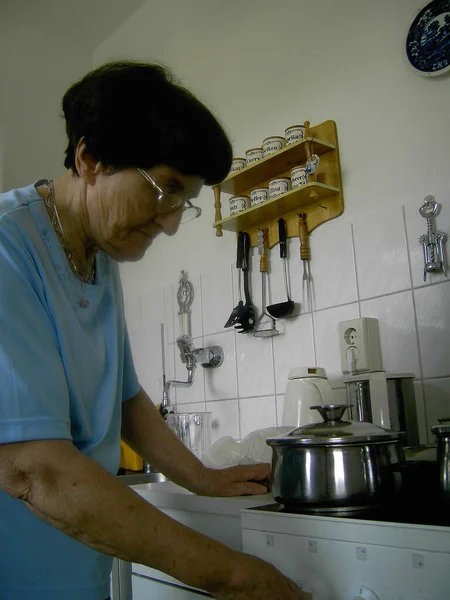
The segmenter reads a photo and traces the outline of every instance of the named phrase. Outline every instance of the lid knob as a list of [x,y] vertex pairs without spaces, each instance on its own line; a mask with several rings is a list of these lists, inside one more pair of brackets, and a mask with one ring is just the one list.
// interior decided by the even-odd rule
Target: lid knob
[[310,407],[311,410],[315,409],[319,412],[325,422],[337,421],[341,420],[343,416],[346,409],[351,407],[350,405],[340,404],[331,404],[327,405],[315,405]]

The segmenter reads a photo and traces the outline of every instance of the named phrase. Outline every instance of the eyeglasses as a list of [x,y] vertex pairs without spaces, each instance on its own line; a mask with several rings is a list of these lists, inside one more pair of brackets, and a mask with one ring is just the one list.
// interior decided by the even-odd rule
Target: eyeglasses
[[167,214],[182,209],[182,211],[180,223],[182,224],[201,216],[202,210],[199,206],[194,206],[190,200],[185,198],[179,194],[173,192],[165,191],[160,187],[146,171],[140,168],[137,168],[138,172],[146,179],[157,193],[156,212],[160,214]]

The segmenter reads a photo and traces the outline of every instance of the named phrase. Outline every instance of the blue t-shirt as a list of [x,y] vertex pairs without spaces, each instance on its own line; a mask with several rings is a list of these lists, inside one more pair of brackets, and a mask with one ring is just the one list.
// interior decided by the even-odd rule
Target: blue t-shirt
[[[41,439],[70,439],[78,450],[116,475],[120,462],[120,436],[121,402],[135,395],[140,390],[133,364],[124,316],[123,299],[117,264],[101,251],[96,255],[96,281],[84,288],[89,305],[84,308],[79,305],[82,294],[81,283],[73,273],[48,216],[45,204],[36,191],[38,183],[0,195],[0,444]],[[33,515],[21,500],[14,499],[0,490],[0,600],[104,600],[109,594],[109,582],[112,559],[71,538]]]

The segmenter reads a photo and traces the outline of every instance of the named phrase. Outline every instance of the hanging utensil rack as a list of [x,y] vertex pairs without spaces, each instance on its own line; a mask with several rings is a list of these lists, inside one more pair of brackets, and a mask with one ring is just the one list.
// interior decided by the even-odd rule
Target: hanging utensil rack
[[[216,236],[221,237],[224,230],[233,232],[246,231],[250,234],[251,246],[255,248],[258,244],[258,230],[265,227],[268,231],[268,247],[271,248],[278,243],[278,231],[277,220],[281,217],[285,218],[287,237],[298,237],[298,212],[307,213],[308,234],[323,223],[341,215],[344,209],[340,160],[336,125],[334,121],[329,120],[311,128],[309,121],[305,122],[305,139],[291,145],[239,171],[231,173],[224,181],[213,187],[215,199],[215,221],[213,225],[216,230]],[[221,200],[222,194],[241,195],[250,195],[251,190],[261,187],[268,187],[269,181],[277,177],[290,177],[290,172],[294,167],[305,164],[313,153],[320,156],[320,163],[316,172],[309,175],[308,183],[275,198],[230,217],[223,217]]]

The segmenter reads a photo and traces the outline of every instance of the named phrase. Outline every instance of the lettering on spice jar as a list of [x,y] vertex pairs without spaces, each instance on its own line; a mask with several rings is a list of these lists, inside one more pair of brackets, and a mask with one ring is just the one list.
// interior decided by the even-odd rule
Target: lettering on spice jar
[[234,159],[233,159],[231,167],[230,172],[235,172],[245,168],[246,164],[246,159],[242,158],[236,158]]
[[291,171],[291,175],[292,187],[294,189],[301,186],[301,185],[305,185],[308,181],[308,179],[305,167],[297,167]]
[[270,198],[274,198],[280,195],[285,193],[291,189],[291,182],[289,178],[283,178],[281,179],[277,179],[269,182],[269,194]]
[[229,199],[230,216],[237,214],[249,208],[250,204],[250,198],[247,196],[234,196]]
[[286,141],[286,145],[288,145],[301,140],[305,138],[305,127],[300,125],[296,126],[293,126],[285,130]]
[[273,136],[275,137],[266,138],[263,142],[263,148],[264,156],[268,156],[282,149],[285,145],[285,139],[280,136]]
[[254,206],[262,203],[263,202],[267,201],[269,197],[268,190],[267,188],[258,188],[260,189],[253,190],[250,195],[251,201],[251,205]]

